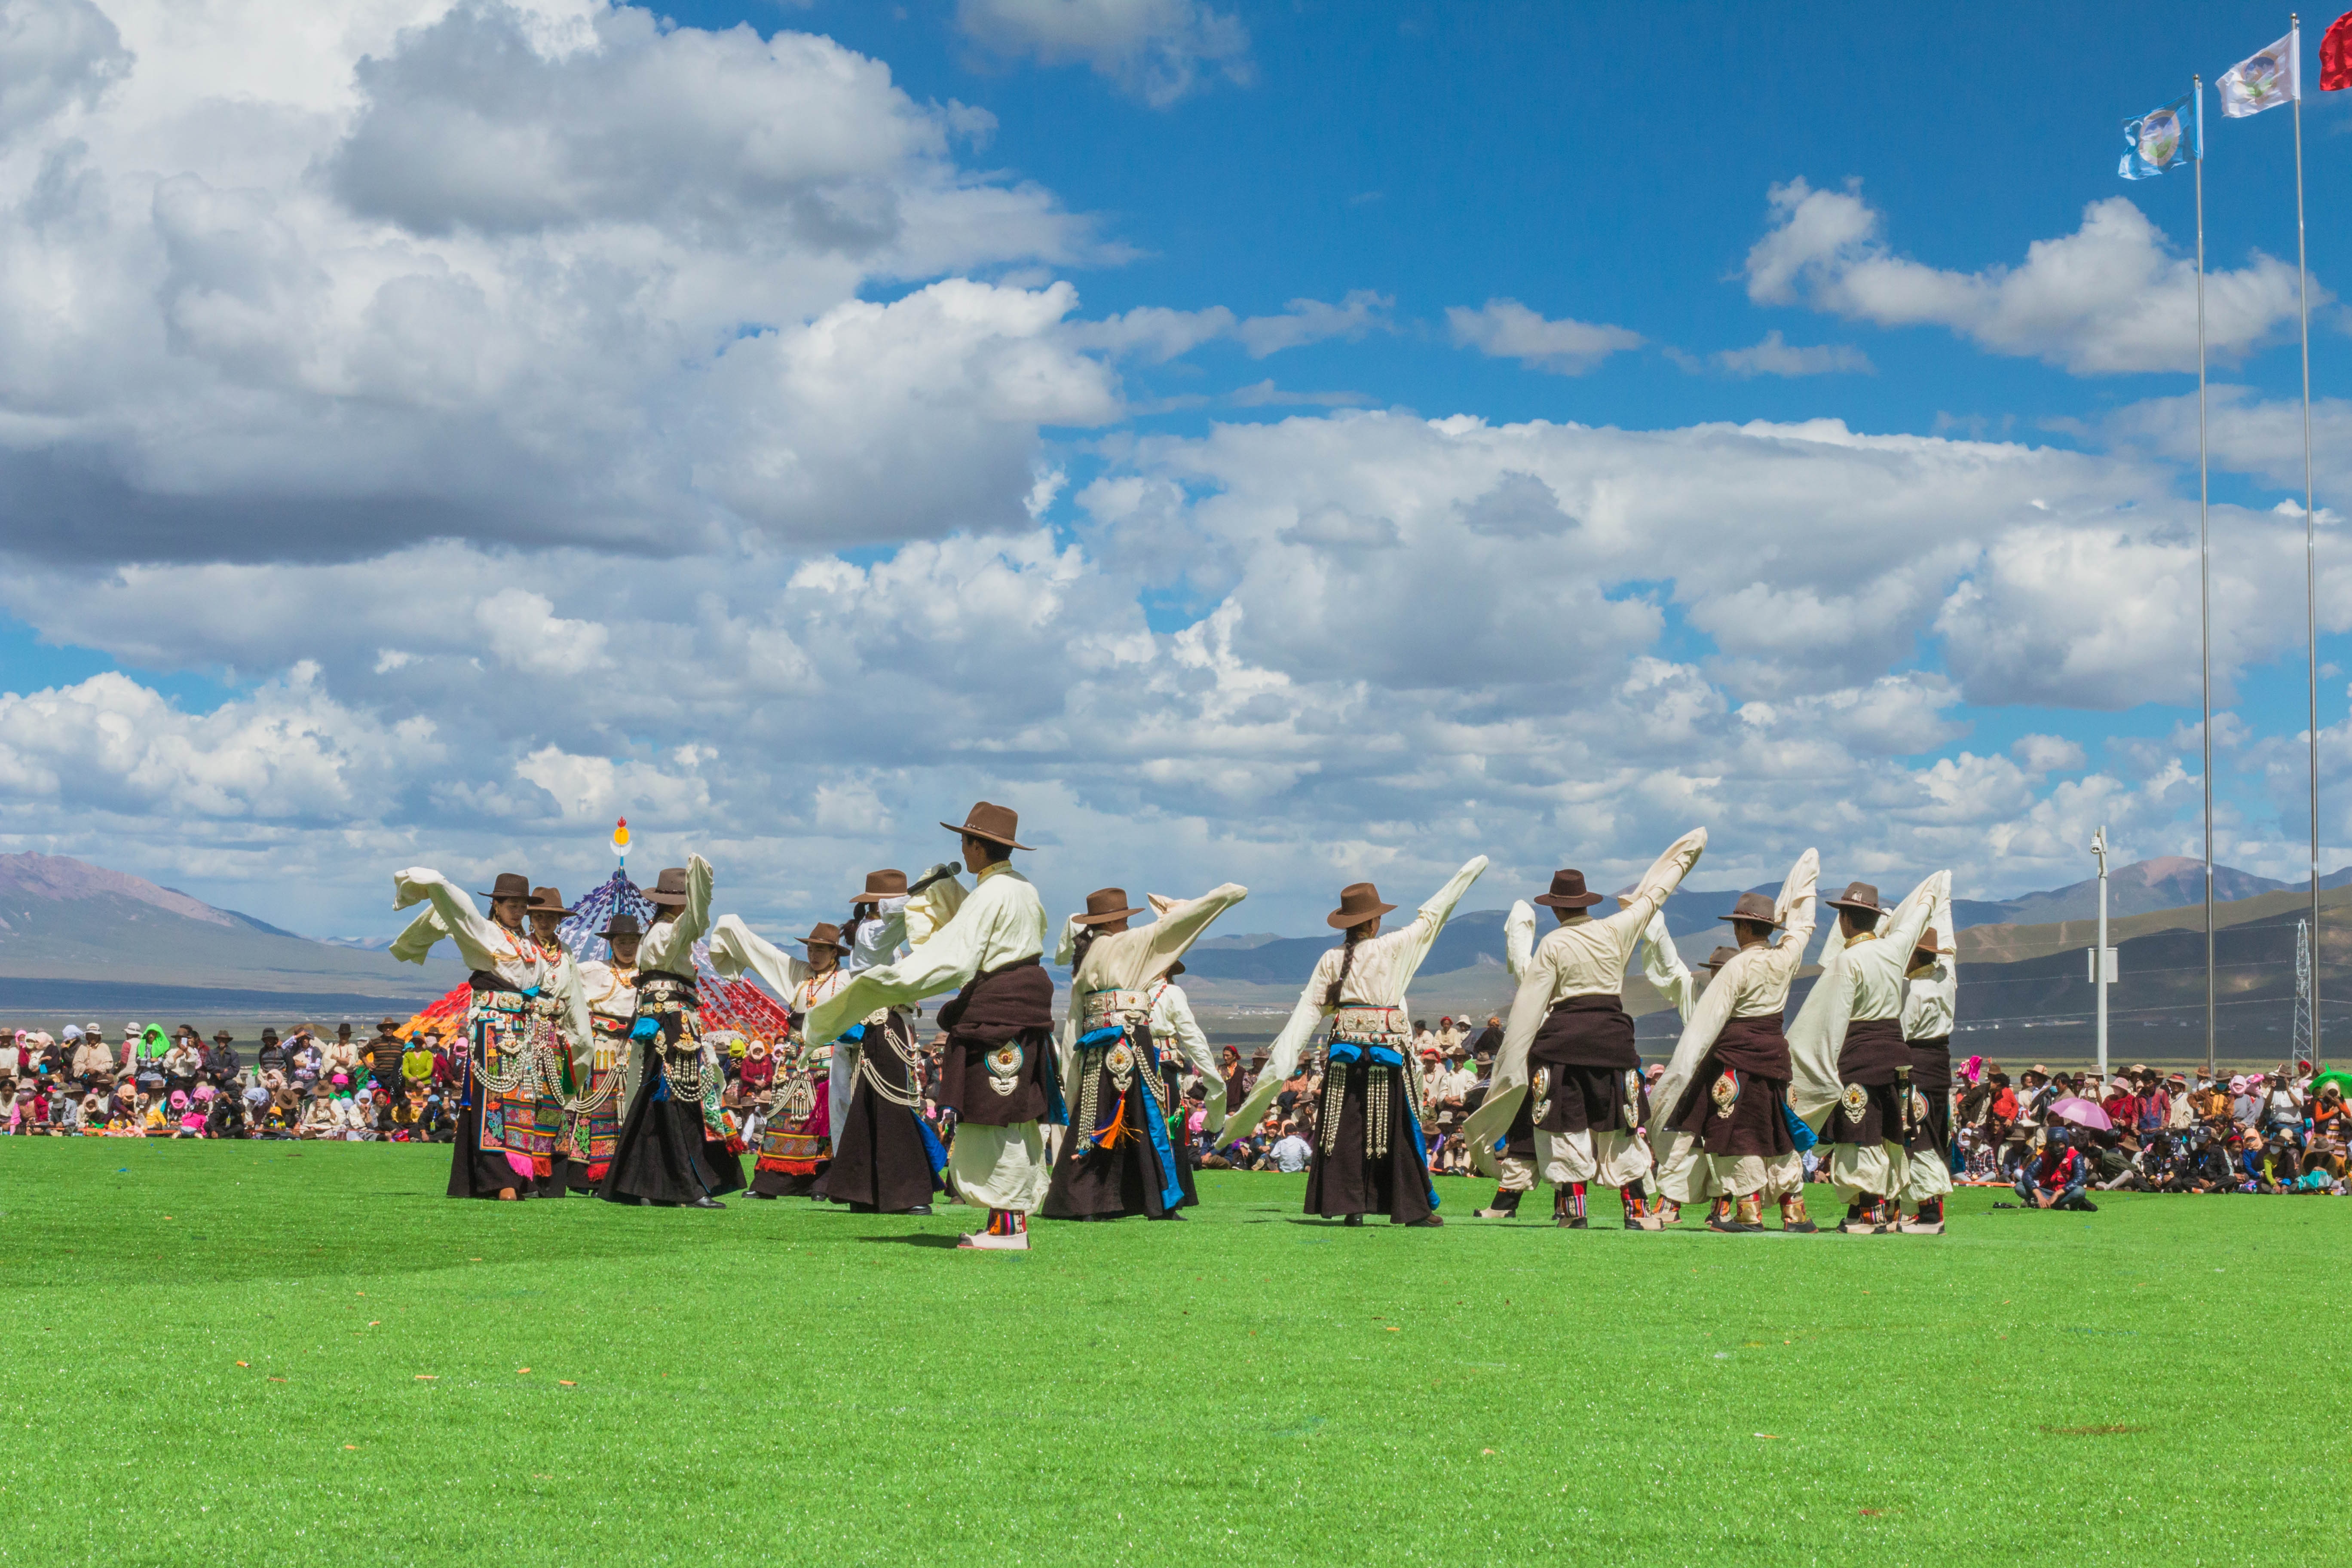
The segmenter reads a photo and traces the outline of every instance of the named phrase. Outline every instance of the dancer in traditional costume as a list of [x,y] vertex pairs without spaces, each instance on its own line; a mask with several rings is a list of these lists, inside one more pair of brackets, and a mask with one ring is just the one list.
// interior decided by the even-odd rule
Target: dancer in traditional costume
[[565,1100],[566,1179],[572,1191],[593,1194],[608,1173],[625,1110],[635,1087],[635,1054],[628,1037],[637,1016],[635,986],[642,929],[635,913],[620,912],[598,934],[609,944],[610,959],[577,962],[583,995],[588,1009],[592,1043],[584,1089]]
[[650,931],[641,941],[635,990],[636,1014],[630,1037],[638,1052],[637,1082],[599,1196],[617,1202],[706,1208],[724,1207],[719,1195],[744,1186],[740,1160],[730,1147],[719,1100],[723,1076],[714,1049],[703,1039],[693,946],[708,931],[712,868],[697,854],[685,868],[665,868],[644,896],[655,908]]
[[709,949],[712,966],[721,975],[731,979],[749,970],[773,990],[804,1027],[787,1042],[793,1048],[778,1072],[774,1109],[763,1124],[751,1188],[752,1197],[824,1196],[821,1183],[835,1157],[832,1068],[838,1051],[825,1051],[804,1034],[805,1017],[815,1005],[845,985],[850,975],[840,961],[849,950],[838,927],[823,921],[800,939],[808,955],[804,962],[759,937],[739,916],[722,916],[714,928]]
[[[1204,1130],[1213,1141],[1226,1124],[1228,1099],[1223,1068],[1194,1016],[1185,990],[1174,981],[1187,967],[1178,961],[1147,991],[1151,1004],[1151,1037],[1164,1079],[1165,1103],[1181,1114],[1184,1104],[1183,1070],[1188,1064],[1200,1079]],[[1194,1152],[1181,1119],[1171,1129],[1182,1198],[1176,1207],[1198,1206]],[[1153,893],[1146,898],[1156,912],[1164,916],[1174,901]]]
[[1951,1159],[1954,1087],[1949,1045],[1957,1005],[1957,942],[1948,885],[1936,896],[1927,928],[1912,954],[1903,1013],[1904,1035],[1912,1059],[1911,1084],[1922,1112],[1913,1131],[1901,1199],[1906,1211],[1899,1226],[1904,1234],[1942,1234],[1945,1222],[1945,1199],[1952,1189]]
[[988,1209],[988,1226],[958,1244],[966,1248],[1026,1249],[1029,1216],[1043,1200],[1050,1176],[1040,1124],[1066,1121],[1053,1047],[1053,979],[1042,965],[1047,921],[1035,889],[1011,866],[1011,852],[1028,848],[1017,842],[1017,813],[984,801],[974,805],[961,826],[941,824],[961,836],[964,863],[978,871],[969,894],[952,877],[928,889],[937,923],[919,941],[910,911],[908,957],[866,970],[813,1010],[804,1026],[810,1038],[833,1038],[877,1009],[902,1006],[960,987],[938,1016],[947,1037],[940,1096],[959,1118],[950,1158],[955,1190],[963,1202]]
[[1323,953],[1240,1115],[1241,1126],[1252,1127],[1293,1070],[1320,1020],[1332,1018],[1315,1150],[1310,1162],[1305,1211],[1359,1226],[1367,1212],[1385,1213],[1393,1225],[1440,1226],[1422,1137],[1418,1065],[1406,1061],[1410,1026],[1404,1008],[1406,990],[1459,900],[1488,865],[1482,855],[1465,864],[1403,929],[1381,935],[1381,917],[1394,910],[1370,882],[1349,885],[1326,922],[1347,934],[1343,946]]
[[528,1194],[547,1175],[560,1126],[560,1084],[550,1087],[554,1053],[546,1037],[556,1022],[570,1039],[584,1039],[589,1026],[578,986],[562,984],[567,970],[561,954],[545,949],[525,929],[532,890],[520,873],[500,873],[488,895],[491,915],[486,919],[463,890],[429,868],[413,868],[395,873],[395,910],[430,903],[392,944],[394,957],[419,963],[442,935],[452,939],[469,971],[470,997],[448,1196],[513,1199]]
[[1185,1196],[1184,1168],[1170,1131],[1172,1115],[1181,1138],[1181,1102],[1170,1092],[1175,1076],[1164,1068],[1153,1040],[1153,987],[1216,917],[1246,896],[1246,889],[1228,883],[1194,900],[1168,902],[1152,923],[1130,928],[1129,920],[1144,910],[1129,905],[1123,889],[1103,889],[1088,895],[1086,913],[1070,917],[1056,959],[1072,966],[1073,983],[1063,1038],[1060,1074],[1075,1097],[1073,1121],[1057,1160],[1041,1212],[1046,1218],[1102,1220],[1139,1213],[1152,1219],[1177,1218]]
[[1838,1229],[1846,1234],[1893,1234],[1897,1225],[1895,1202],[1904,1186],[1916,1112],[1902,1020],[1913,953],[1940,895],[1948,897],[1948,872],[1938,872],[1916,889],[1880,931],[1886,912],[1872,885],[1854,881],[1838,899],[1824,900],[1839,910],[1839,926],[1825,945],[1822,973],[1789,1033],[1795,1074],[1790,1099],[1794,1110],[1831,1146],[1830,1178],[1849,1208]]
[[1762,1202],[1779,1198],[1784,1231],[1815,1231],[1803,1205],[1803,1169],[1787,1112],[1791,1064],[1780,1018],[1814,921],[1818,857],[1809,848],[1792,868],[1777,900],[1743,892],[1728,915],[1738,946],[1700,995],[1651,1099],[1670,1147],[1659,1163],[1662,1194],[1677,1207],[1714,1194],[1730,1201],[1707,1222],[1716,1231],[1760,1232]]
[[1530,1104],[1530,1128],[1544,1179],[1554,1184],[1556,1224],[1585,1229],[1589,1184],[1596,1183],[1620,1191],[1625,1227],[1656,1229],[1659,1225],[1640,1190],[1654,1162],[1639,1129],[1645,1123],[1641,1068],[1633,1019],[1622,1005],[1623,977],[1646,929],[1703,850],[1707,837],[1702,827],[1682,837],[1654,863],[1614,914],[1595,920],[1589,911],[1602,897],[1588,891],[1580,870],[1562,869],[1537,902],[1553,910],[1559,924],[1536,946],[1517,990],[1487,1097],[1465,1128],[1465,1142],[1487,1151],[1511,1123],[1521,1101]]

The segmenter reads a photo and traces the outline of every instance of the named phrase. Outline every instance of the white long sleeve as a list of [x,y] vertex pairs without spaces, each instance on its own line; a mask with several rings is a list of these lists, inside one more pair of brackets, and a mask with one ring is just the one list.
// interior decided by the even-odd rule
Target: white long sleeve
[[425,868],[413,868],[395,873],[395,911],[428,900],[469,970],[494,973],[508,984],[524,991],[541,984],[550,966],[544,954],[527,935],[502,928],[478,911],[468,895],[439,873]]
[[712,930],[708,950],[712,967],[721,977],[732,979],[750,972],[788,1005],[795,988],[808,977],[809,965],[803,960],[758,936],[739,915],[730,914],[719,918]]
[[[858,973],[843,991],[813,1011],[805,1030],[810,1039],[832,1039],[856,1019],[877,1009],[911,1005],[929,996],[958,989],[977,974],[1044,953],[1047,920],[1034,888],[1005,861],[999,861],[981,876],[974,889],[904,959]],[[927,896],[950,885],[951,879],[932,885]]]
[[[1342,1004],[1402,1008],[1409,984],[1459,900],[1486,868],[1489,860],[1482,854],[1465,863],[1440,890],[1418,909],[1415,920],[1404,928],[1358,943],[1344,987]],[[1339,973],[1345,948],[1336,948],[1321,954],[1292,1014],[1270,1048],[1266,1067],[1234,1120],[1244,1130],[1252,1128],[1293,1071],[1321,1019],[1333,1012],[1323,1001]]]
[[646,933],[639,949],[639,970],[655,971],[688,977],[694,975],[696,966],[692,949],[709,931],[709,905],[714,879],[711,865],[698,854],[689,855],[688,868],[688,901],[674,918],[658,921]]

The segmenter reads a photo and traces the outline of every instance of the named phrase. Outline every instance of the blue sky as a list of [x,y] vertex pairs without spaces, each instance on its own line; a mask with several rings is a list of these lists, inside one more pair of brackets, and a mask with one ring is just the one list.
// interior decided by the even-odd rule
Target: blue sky
[[[989,462],[1053,482],[1034,493],[1041,549],[1076,552],[1100,571],[1132,634],[1158,639],[1160,660],[1221,606],[1260,636],[1297,560],[1254,556],[1246,535],[1274,506],[1311,523],[1315,500],[1279,499],[1286,468],[1311,447],[1371,437],[1351,411],[1685,434],[1697,426],[1841,420],[1853,433],[2081,455],[2064,471],[2117,515],[2167,520],[2135,537],[2136,561],[2177,536],[2194,464],[2182,461],[2178,367],[2114,371],[2134,345],[2112,322],[2062,321],[2040,340],[2042,274],[1957,325],[1958,308],[1922,304],[1938,289],[1990,297],[2028,273],[2029,247],[2062,242],[2120,195],[2161,233],[2154,256],[2188,253],[2192,213],[2188,178],[2117,180],[2121,121],[2208,79],[2284,31],[2285,14],[2243,6],[2152,6],[2127,14],[1987,5],[1958,12],[1811,6],[1797,26],[1753,7],[1102,1],[1108,35],[1055,0],[671,6],[662,38],[610,30],[619,13],[571,0],[538,5],[546,113],[563,134],[613,136],[694,193],[735,144],[775,132],[714,87],[707,141],[687,146],[673,112],[620,97],[583,129],[562,119],[563,70],[669,52],[691,81],[697,32],[828,37],[911,101],[880,119],[872,100],[838,110],[853,143],[929,116],[939,142],[877,174],[906,212],[938,195],[927,181],[1003,194],[995,208],[944,221],[918,260],[862,258],[846,268],[786,233],[739,244],[681,219],[666,222],[681,269],[712,268],[676,321],[724,318],[787,355],[858,300],[913,318],[943,280],[969,279],[1006,312],[1060,282],[1074,288],[1036,405],[993,381],[971,419],[936,432],[895,401],[856,471],[887,489],[906,469],[940,465],[919,506],[924,521],[866,522],[852,479],[780,521],[709,477],[740,458],[772,489],[804,398],[761,428],[772,451],[712,453],[715,393],[647,371],[604,401],[636,410],[636,436],[599,444],[611,469],[518,435],[510,448],[419,437],[407,460],[373,450],[394,417],[470,430],[509,420],[520,400],[502,391],[466,422],[467,393],[363,384],[378,363],[322,325],[276,359],[187,312],[190,240],[131,232],[110,252],[159,258],[123,265],[125,296],[152,308],[166,363],[204,362],[238,393],[126,373],[121,392],[3,388],[11,450],[52,457],[50,408],[75,405],[55,447],[155,496],[168,533],[129,538],[71,500],[37,532],[22,586],[0,606],[0,689],[28,695],[119,669],[162,705],[136,721],[190,738],[173,760],[18,742],[26,826],[13,846],[86,854],[234,901],[268,904],[273,876],[339,868],[298,897],[314,925],[364,929],[379,868],[339,869],[359,857],[527,855],[588,871],[589,819],[617,801],[683,841],[712,830],[740,845],[740,862],[779,879],[758,895],[766,909],[821,908],[814,867],[881,853],[935,796],[989,788],[989,768],[902,738],[952,725],[981,699],[963,645],[940,629],[895,664],[877,660],[764,711],[720,702],[583,721],[625,650],[661,647],[666,679],[736,681],[712,663],[698,584],[790,607],[816,592],[811,564],[830,559],[871,599],[940,540],[950,552],[1002,536],[1015,498]],[[165,35],[141,6],[42,0],[64,15],[100,14],[120,32],[110,56],[101,40],[66,66],[50,121],[12,131],[12,203],[41,200],[43,159],[79,136],[123,191],[156,177],[155,126],[180,126],[228,279],[205,283],[222,300],[278,265],[263,227],[221,192],[261,189],[272,224],[348,297],[382,285],[345,258],[435,253],[415,276],[485,279],[482,322],[462,326],[453,295],[415,331],[495,341],[502,331],[551,365],[607,332],[635,331],[641,300],[556,328],[518,303],[551,254],[541,219],[416,216],[452,195],[368,185],[366,170],[436,179],[453,144],[398,138],[453,121],[470,33],[426,0],[405,37],[357,22],[298,63],[264,61],[243,84],[202,85],[205,55],[194,32]],[[2194,816],[2179,784],[2149,793],[2163,757],[2189,757],[2193,705],[2136,700],[2143,689],[2179,690],[2179,658],[2152,660],[2143,684],[2116,652],[2147,605],[2064,645],[2099,674],[2036,679],[2031,652],[2000,666],[1953,649],[1949,626],[1986,626],[1953,598],[2005,540],[1988,523],[1976,565],[1955,567],[1921,604],[1945,595],[1809,685],[1801,649],[1759,673],[1757,618],[1689,585],[1686,536],[1661,533],[1657,559],[1569,574],[1561,616],[1599,626],[1577,584],[1618,605],[1654,605],[1654,630],[1609,658],[1660,658],[1712,684],[1727,715],[1744,702],[1848,714],[1877,677],[1902,676],[1910,741],[1849,742],[1851,763],[1893,801],[1946,763],[2042,749],[2000,803],[1921,805],[1845,833],[1874,871],[1962,866],[1969,896],[1996,896],[2074,879],[2060,851],[2111,798],[2126,825],[2118,842],[2135,853],[2177,851]],[[1154,847],[1190,834],[1298,887],[1248,924],[1295,920],[1342,862],[1437,877],[1478,832],[1524,835],[1526,868],[1571,854],[1638,869],[1676,794],[1672,759],[1646,764],[1639,805],[1566,829],[1560,813],[1591,811],[1600,767],[1583,792],[1473,814],[1480,826],[1440,827],[1465,777],[1493,776],[1492,741],[1446,737],[1448,712],[1590,727],[1589,711],[1563,696],[1398,680],[1421,720],[1397,722],[1415,753],[1445,752],[1411,781],[1393,772],[1347,785],[1278,744],[1276,795],[1133,786],[1071,730],[1101,724],[1075,697],[1053,737],[1016,746],[1018,779],[1098,838],[1134,819],[1138,837],[1088,869],[1139,879],[1185,865]],[[2246,728],[2220,784],[2243,829],[2231,852],[2284,875],[2294,860],[2300,804],[2280,794],[2305,704],[2298,584],[2278,576],[2231,603],[2263,627],[2227,697]],[[2224,121],[2209,104],[2208,259],[2259,292],[2259,253],[2294,262],[2291,123],[2286,112]],[[2215,361],[2213,378],[2255,412],[2213,477],[2217,563],[2290,491],[2245,443],[2271,441],[2299,362],[2274,276],[2241,341],[2260,346]],[[2337,216],[2352,204],[2352,97],[2315,88],[2320,19],[2305,32],[2307,198],[2315,288],[2345,277]],[[1134,311],[1285,318],[1293,300],[1347,310],[1356,328],[1250,337],[1246,327],[1199,332],[1164,359],[1095,326]],[[1507,595],[1434,590],[1366,601],[1374,640],[1442,640],[1496,614],[1543,614]],[[1803,211],[1875,226],[1837,254],[1800,256],[1787,287],[1761,282],[1759,247],[1796,208],[1769,193],[1800,181],[1822,200]],[[1581,322],[1630,345],[1549,363],[1478,349],[1480,320],[1515,300],[1541,322]],[[223,782],[206,747],[291,726],[317,739],[299,767],[315,788]],[[1810,548],[1800,511],[1729,517],[1708,552],[1757,551],[1760,588],[1781,587],[1776,552]],[[641,230],[656,196],[583,195],[613,274],[644,263]],[[1808,842],[1803,807],[1818,779],[1748,822],[1742,880]],[[235,96],[308,115],[300,167],[252,151]],[[502,612],[471,607],[466,593],[536,595],[555,641],[523,656],[496,642]],[[2333,398],[2352,380],[2346,310],[2331,301],[2311,325],[2314,392]],[[105,332],[52,298],[21,297],[12,311],[29,341],[46,331],[108,360]],[[1307,655],[1276,657],[1269,643],[1235,657],[1307,706],[1339,701]],[[258,544],[237,539],[236,497],[310,497],[289,537]],[[436,656],[397,629],[446,612],[489,640],[427,678]],[[1528,669],[1600,667],[1575,627],[1525,638]],[[405,475],[344,486],[309,472],[310,453],[359,450]],[[120,765],[121,797],[93,807],[37,781]],[[1948,510],[1886,528],[1920,527],[1922,553],[1984,515],[1957,491]],[[1855,279],[1873,263],[1911,263],[1900,305],[1870,306]],[[1740,373],[1738,353],[1811,353],[1820,374]],[[267,606],[268,635],[187,606],[220,596]],[[578,758],[623,768],[565,805],[549,770],[573,779]],[[828,827],[816,807],[767,820],[747,802],[856,798]],[[809,137],[793,75],[770,91],[784,136]],[[905,405],[936,413],[954,369],[917,372]],[[510,711],[516,678],[535,710],[562,715],[476,740]],[[611,541],[551,547],[587,514],[616,518]],[[553,478],[521,498],[493,477],[544,458]],[[2322,430],[2322,507],[2352,461]],[[2323,725],[2347,726],[2346,679],[2322,684]],[[1075,632],[1040,632],[1047,666],[1069,662]],[[1256,765],[1228,726],[1218,729],[1223,767]],[[1110,510],[1118,485],[1176,509]],[[1694,757],[1683,775],[1720,776],[1734,752]],[[230,510],[168,509],[212,486]],[[483,112],[483,124],[542,101],[528,91]],[[1363,477],[1362,456],[1329,477],[1334,498]],[[727,369],[676,328],[684,362]],[[1230,433],[1255,425],[1272,434],[1237,456]],[[866,733],[841,716],[883,714],[900,727]],[[722,780],[704,753],[759,762]],[[184,442],[170,434],[232,418],[236,427]],[[2322,658],[2351,666],[2340,634],[2323,638]],[[403,773],[378,790],[350,782],[362,771]],[[1823,471],[1825,508],[1853,476]],[[1430,506],[1469,506],[1432,479]],[[814,621],[776,634],[806,651]],[[552,405],[549,429],[589,426]]]

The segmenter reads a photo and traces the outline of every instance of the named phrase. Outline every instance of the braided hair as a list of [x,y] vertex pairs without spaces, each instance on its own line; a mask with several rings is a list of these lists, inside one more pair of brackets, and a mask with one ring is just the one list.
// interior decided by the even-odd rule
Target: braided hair
[[1367,921],[1347,930],[1338,974],[1328,989],[1324,1002],[1325,1006],[1335,1010],[1340,1006],[1343,988],[1351,968],[1358,944],[1368,938],[1372,921]]
[[1073,942],[1073,955],[1071,963],[1071,971],[1074,978],[1082,968],[1087,954],[1100,931],[1099,927],[1091,924],[1081,926]]
[[853,903],[850,913],[840,926],[841,936],[845,955],[855,951],[857,931],[864,923],[880,919],[878,914],[860,912],[874,907],[860,903]]

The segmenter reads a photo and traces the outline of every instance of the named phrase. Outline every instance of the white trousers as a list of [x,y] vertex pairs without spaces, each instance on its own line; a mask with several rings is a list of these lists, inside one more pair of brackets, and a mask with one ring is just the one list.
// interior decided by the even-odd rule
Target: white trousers
[[831,1053],[828,1080],[828,1136],[837,1142],[842,1137],[846,1125],[847,1111],[856,1083],[858,1047],[845,1040],[835,1041]]
[[1536,1167],[1533,1161],[1504,1152],[1496,1156],[1499,1179],[1497,1190],[1507,1192],[1527,1192],[1532,1190],[1536,1180]]
[[1713,1173],[1694,1137],[1685,1131],[1673,1131],[1666,1154],[1658,1161],[1656,1181],[1660,1193],[1666,1200],[1680,1205],[1705,1203],[1720,1194],[1713,1184]]
[[1805,1185],[1801,1156],[1793,1152],[1772,1159],[1752,1155],[1699,1155],[1706,1173],[1701,1184],[1707,1189],[1704,1195],[1739,1198],[1759,1194],[1765,1201],[1776,1201],[1786,1196],[1801,1194]]
[[1905,1190],[1910,1160],[1903,1144],[1885,1141],[1875,1147],[1842,1144],[1832,1146],[1830,1176],[1840,1201],[1852,1205],[1862,1194],[1874,1198],[1892,1197]]
[[961,1200],[970,1205],[1032,1213],[1041,1205],[1050,1183],[1051,1167],[1038,1121],[1029,1121],[1001,1127],[959,1123],[950,1152],[950,1169]]
[[1900,1196],[1904,1204],[1915,1208],[1922,1200],[1937,1198],[1951,1192],[1953,1188],[1948,1160],[1937,1154],[1912,1154],[1906,1161],[1906,1173],[1900,1187]]
[[1559,1186],[1578,1182],[1620,1187],[1638,1184],[1655,1164],[1649,1147],[1641,1135],[1619,1130],[1589,1131],[1554,1135],[1538,1129],[1534,1132],[1538,1162],[1544,1179]]

